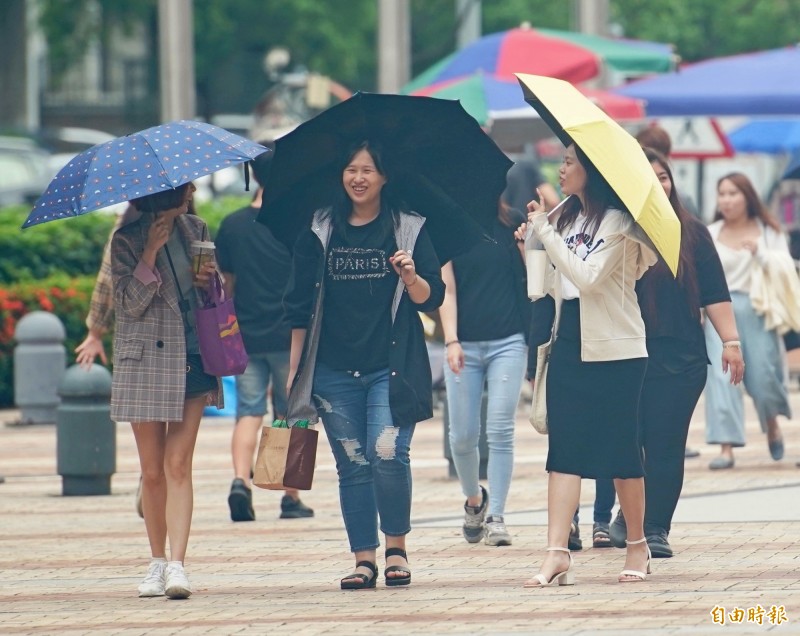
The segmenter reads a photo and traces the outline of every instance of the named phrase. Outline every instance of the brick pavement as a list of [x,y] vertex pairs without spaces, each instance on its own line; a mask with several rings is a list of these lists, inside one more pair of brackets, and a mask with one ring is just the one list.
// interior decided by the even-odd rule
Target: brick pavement
[[[788,451],[786,460],[773,463],[750,412],[748,447],[738,452],[734,471],[710,472],[706,467],[716,450],[703,444],[702,409],[698,409],[689,443],[704,453],[700,459],[688,460],[685,493],[688,497],[727,492],[762,490],[772,503],[797,513],[783,516],[794,521],[772,521],[738,508],[737,522],[715,523],[712,504],[708,521],[677,524],[670,537],[677,554],[673,559],[654,561],[654,575],[644,584],[616,584],[624,559],[623,550],[586,550],[576,554],[576,586],[525,591],[520,584],[536,572],[546,540],[543,520],[512,526],[514,545],[503,549],[465,543],[461,537],[459,515],[462,499],[456,482],[446,478],[441,419],[419,425],[413,446],[415,531],[409,537],[413,582],[409,588],[386,589],[381,582],[375,591],[341,592],[337,580],[352,567],[338,507],[335,472],[326,442],[321,442],[314,490],[303,497],[316,511],[315,519],[277,520],[280,493],[255,490],[257,522],[238,524],[229,522],[226,499],[231,477],[229,450],[231,420],[217,418],[204,419],[195,460],[195,514],[186,567],[196,592],[187,602],[137,598],[135,589],[146,567],[148,553],[143,524],[133,510],[133,496],[138,476],[136,455],[129,427],[120,425],[117,434],[117,470],[109,497],[63,497],[55,463],[54,426],[0,427],[0,472],[7,480],[0,487],[0,634],[248,634],[259,633],[330,634],[398,631],[411,634],[514,633],[561,634],[747,634],[765,633],[800,634],[800,501],[781,498],[778,486],[793,494],[800,483],[800,432],[795,424],[784,427]],[[546,502],[545,439],[531,429],[522,410],[518,421],[517,462],[508,504],[510,516],[541,519]],[[714,625],[710,611],[716,606],[747,608],[784,606],[788,620],[777,628],[765,613],[762,625],[747,621]],[[591,504],[594,482],[585,481],[582,502]],[[14,420],[14,412],[1,412],[0,421]],[[583,535],[590,535],[590,516],[582,524]],[[794,410],[800,409],[800,394],[793,393]]]

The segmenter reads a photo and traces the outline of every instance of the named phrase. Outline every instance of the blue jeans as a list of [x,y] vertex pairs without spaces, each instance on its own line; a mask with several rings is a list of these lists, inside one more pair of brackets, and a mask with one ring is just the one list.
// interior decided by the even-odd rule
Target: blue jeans
[[287,410],[287,399],[285,393],[289,363],[289,351],[250,355],[247,367],[243,373],[236,377],[237,403],[237,420],[245,416],[263,417],[266,413],[268,387],[272,378],[272,397],[273,417],[280,416],[285,417]]
[[490,496],[488,511],[489,516],[502,516],[512,476],[515,416],[527,360],[526,346],[522,334],[515,334],[506,338],[489,341],[461,343],[465,361],[464,367],[457,376],[444,360],[444,365],[449,421],[449,439],[454,463],[464,496],[468,497],[479,496],[479,444],[481,405],[484,384],[488,382],[486,429],[489,452],[487,473]]
[[378,537],[378,518],[380,518],[380,530],[387,536],[402,536],[410,532],[410,517],[412,482],[409,452],[415,425],[397,426],[393,424],[389,403],[389,369],[361,375],[356,372],[334,370],[318,362],[315,369],[313,395],[336,462],[339,481],[340,503],[351,551],[356,552],[376,549],[380,544]]

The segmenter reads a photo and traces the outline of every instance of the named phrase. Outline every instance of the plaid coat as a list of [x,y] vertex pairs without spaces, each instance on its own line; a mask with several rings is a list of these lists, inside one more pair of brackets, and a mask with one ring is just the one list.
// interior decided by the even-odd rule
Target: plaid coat
[[[111,247],[111,264],[116,320],[114,340],[114,367],[111,402],[111,418],[116,421],[182,421],[185,401],[186,357],[184,326],[178,303],[179,298],[170,266],[163,248],[157,253],[155,274],[140,262],[153,216],[148,214],[138,221],[123,227],[114,234]],[[205,223],[197,216],[181,215],[174,220],[186,251],[192,240],[202,240]],[[218,382],[218,390],[210,395],[209,403],[222,406],[222,392]]]

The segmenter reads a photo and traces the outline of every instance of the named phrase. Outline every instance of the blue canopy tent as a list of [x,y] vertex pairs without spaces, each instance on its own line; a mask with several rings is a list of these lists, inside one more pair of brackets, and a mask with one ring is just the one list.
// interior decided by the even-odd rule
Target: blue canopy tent
[[789,115],[800,116],[800,52],[800,45],[778,49],[712,59],[685,66],[678,71],[638,81],[612,90],[618,94],[645,100],[647,116],[742,115]]
[[776,154],[791,153],[800,149],[800,118],[795,119],[785,119],[753,120],[728,133],[728,140],[737,152],[756,152],[770,154]]

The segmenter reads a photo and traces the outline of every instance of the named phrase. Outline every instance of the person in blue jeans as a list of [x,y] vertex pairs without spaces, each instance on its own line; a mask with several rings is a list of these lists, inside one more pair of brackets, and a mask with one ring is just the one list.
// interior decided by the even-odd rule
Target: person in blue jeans
[[[442,267],[442,278],[445,283],[445,297],[440,310],[446,350],[444,366],[449,422],[449,440],[456,472],[465,498],[462,534],[468,543],[476,543],[483,539],[488,546],[511,546],[512,539],[504,521],[505,505],[513,471],[515,416],[526,364],[527,352],[525,336],[530,321],[522,254],[515,241],[514,231],[526,218],[499,201],[498,214],[493,229],[493,241],[481,241],[465,254],[458,256]],[[481,405],[484,387],[487,386],[486,432],[489,451],[487,471],[489,491],[479,484]]]
[[[288,281],[291,264],[289,250],[274,237],[266,225],[254,222],[261,206],[264,182],[274,152],[265,152],[252,162],[253,176],[259,185],[250,205],[234,212],[223,219],[215,240],[217,260],[225,278],[225,290],[234,300],[237,316],[249,361],[244,373],[236,377],[236,422],[231,441],[231,450],[234,475],[228,499],[231,520],[235,522],[252,521],[256,518],[250,484],[254,456],[263,419],[267,411],[267,397],[271,390],[273,419],[283,419],[288,411],[285,389],[289,363],[290,328],[284,318],[282,299]],[[296,489],[286,489],[281,501],[280,519],[313,517],[314,511],[302,502]],[[263,145],[273,148],[275,143],[265,140]]]
[[432,385],[430,365],[419,313],[437,309],[444,295],[439,261],[424,226],[425,218],[403,210],[393,197],[379,146],[366,140],[348,149],[342,159],[341,186],[331,197],[332,206],[316,211],[310,227],[299,234],[294,250],[292,274],[284,303],[292,334],[288,382],[290,406],[311,401],[324,426],[337,466],[341,509],[351,550],[355,557],[355,570],[340,581],[341,589],[375,588],[378,571],[376,560],[379,527],[385,536],[386,586],[410,585],[411,573],[406,551],[406,535],[411,531],[410,518],[412,484],[409,450],[416,423],[432,416]]

